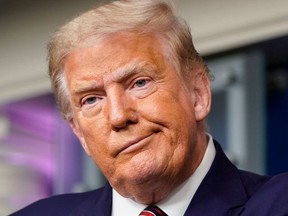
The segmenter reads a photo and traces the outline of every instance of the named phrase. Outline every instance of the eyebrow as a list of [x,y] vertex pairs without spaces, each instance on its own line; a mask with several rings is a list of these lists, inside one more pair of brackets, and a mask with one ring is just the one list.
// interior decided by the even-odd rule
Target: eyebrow
[[100,86],[95,82],[87,84],[85,84],[85,87],[77,87],[77,89],[73,90],[73,94],[71,95],[79,95],[84,93],[87,92],[91,91],[91,89],[94,89],[98,87],[96,86]]
[[[111,77],[108,81],[116,82],[120,82],[120,81],[132,76],[135,74],[139,73],[140,71],[144,71],[149,72],[156,71],[156,67],[149,63],[145,61],[137,60],[130,62],[112,72]],[[91,89],[96,89],[103,85],[102,83],[100,84],[95,80],[90,83],[85,85],[85,87],[80,87],[74,90],[72,94],[77,95],[87,92],[91,91]]]
[[149,72],[156,71],[156,67],[145,61],[136,60],[131,62],[117,69],[116,71],[112,72],[112,81],[116,82],[124,79],[140,72],[141,71],[145,71]]

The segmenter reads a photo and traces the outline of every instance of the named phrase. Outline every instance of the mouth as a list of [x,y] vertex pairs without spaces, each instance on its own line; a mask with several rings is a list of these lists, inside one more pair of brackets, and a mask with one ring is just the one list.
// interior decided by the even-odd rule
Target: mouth
[[134,151],[136,151],[148,144],[150,140],[154,134],[154,133],[150,134],[149,135],[136,138],[128,142],[118,153],[119,154],[126,154],[130,153]]

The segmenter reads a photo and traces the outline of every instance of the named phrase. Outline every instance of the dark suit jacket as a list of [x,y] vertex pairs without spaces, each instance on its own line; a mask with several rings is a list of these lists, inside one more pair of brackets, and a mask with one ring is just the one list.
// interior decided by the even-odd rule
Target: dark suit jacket
[[[198,216],[222,216],[227,215],[232,216],[236,215],[247,216],[288,216],[288,174],[283,174],[271,177],[260,176],[249,172],[238,170],[227,158],[223,152],[219,144],[215,141],[216,155],[212,166],[199,187],[188,208],[185,215]],[[14,216],[31,216],[35,215],[48,216],[109,216],[112,204],[112,189],[108,183],[104,188],[85,193],[60,195],[39,201],[11,215]]]

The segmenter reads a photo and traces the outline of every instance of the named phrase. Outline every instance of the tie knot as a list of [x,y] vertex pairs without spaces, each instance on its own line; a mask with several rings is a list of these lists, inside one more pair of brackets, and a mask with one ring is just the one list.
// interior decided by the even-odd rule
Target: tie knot
[[160,207],[155,206],[149,206],[143,210],[140,214],[139,216],[169,216],[164,212],[159,208]]

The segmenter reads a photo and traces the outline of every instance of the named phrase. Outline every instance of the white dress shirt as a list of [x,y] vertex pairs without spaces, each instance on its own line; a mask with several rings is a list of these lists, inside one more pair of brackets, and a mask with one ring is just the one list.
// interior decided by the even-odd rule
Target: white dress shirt
[[[156,205],[163,210],[169,216],[176,216],[183,215],[188,207],[195,193],[205,176],[209,170],[215,157],[216,152],[213,141],[211,135],[207,134],[209,138],[208,144],[203,158],[200,164],[191,177],[189,178],[177,188],[166,198]],[[113,189],[112,214],[112,216],[122,216],[127,214],[127,210],[129,209],[129,215],[138,216],[143,209],[147,207],[146,205],[140,204],[128,198],[122,197],[118,192]]]

